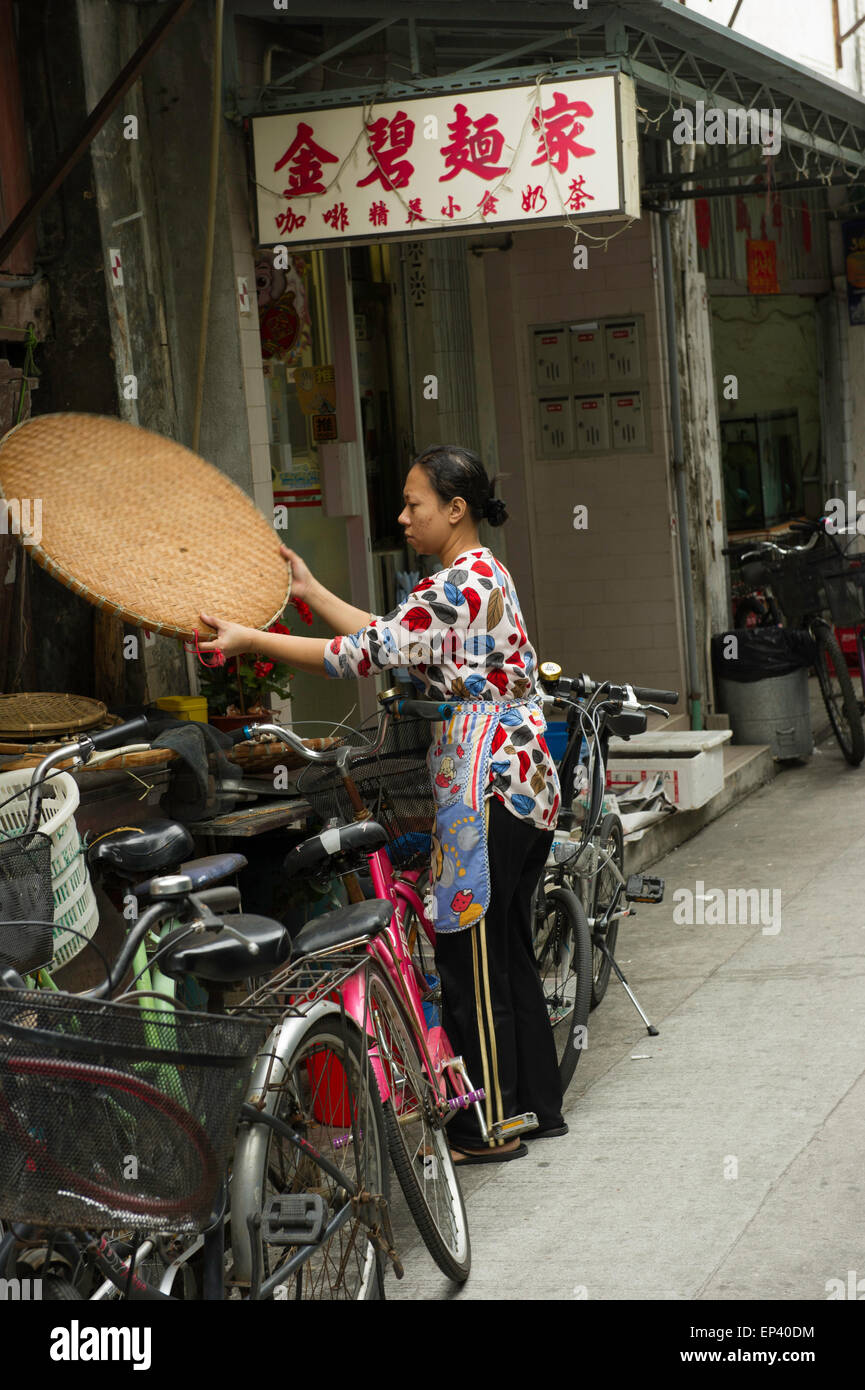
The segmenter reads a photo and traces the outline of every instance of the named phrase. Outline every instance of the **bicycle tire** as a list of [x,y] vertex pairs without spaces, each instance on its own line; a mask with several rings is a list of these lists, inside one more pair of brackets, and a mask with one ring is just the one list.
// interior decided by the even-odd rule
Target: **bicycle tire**
[[42,1278],[42,1301],[82,1301],[85,1297],[72,1282],[59,1275],[50,1274]]
[[[351,1177],[358,1187],[389,1197],[386,1132],[377,1087],[369,1065],[363,1079],[361,1034],[349,1021],[344,1029],[338,1015],[329,1015],[310,1024],[287,1060],[275,1114]],[[370,1242],[362,1239],[363,1222],[358,1218],[345,1223],[288,1281],[289,1298],[308,1301],[370,1301],[382,1297],[383,1277],[380,1257]],[[258,1156],[259,1168],[253,1190],[259,1195],[261,1212],[269,1196],[314,1191],[324,1196],[332,1216],[347,1194],[309,1157],[299,1152],[291,1142],[267,1127],[267,1137]],[[265,1280],[297,1252],[297,1247],[271,1246],[261,1237],[262,1275]],[[355,1110],[356,1120],[352,1127],[348,1104]],[[354,1135],[362,1152],[358,1155]]]
[[[622,874],[624,866],[624,841],[621,819],[611,811],[600,822],[597,839],[601,854],[610,853],[613,861]],[[592,975],[591,1008],[597,1008],[605,995],[611,972],[611,961],[595,944],[595,926],[591,928],[592,934]],[[604,915],[616,891],[620,886],[614,874],[610,872],[608,865],[603,865],[595,878],[591,914],[594,923]],[[605,935],[606,944],[610,952],[614,953],[620,924],[617,918],[608,925]]]
[[[847,762],[852,766],[859,766],[865,757],[865,731],[846,661],[834,634],[826,623],[816,623],[812,629],[817,649],[815,668],[824,702],[835,737]],[[832,678],[827,667],[830,660],[839,689],[838,694],[831,691]]]
[[367,1006],[374,1037],[370,1042],[370,1055],[375,1067],[377,1062],[389,1095],[383,1098],[385,1123],[391,1160],[410,1212],[425,1246],[440,1270],[453,1282],[465,1282],[471,1267],[471,1249],[465,1203],[447,1137],[445,1121],[440,1112],[438,1094],[431,1081],[432,1065],[404,1008],[383,974],[371,970],[368,977]]
[[533,948],[556,1046],[561,1087],[564,1094],[573,1076],[585,1044],[591,998],[592,962],[591,932],[583,905],[571,889],[547,882],[541,885],[535,903]]

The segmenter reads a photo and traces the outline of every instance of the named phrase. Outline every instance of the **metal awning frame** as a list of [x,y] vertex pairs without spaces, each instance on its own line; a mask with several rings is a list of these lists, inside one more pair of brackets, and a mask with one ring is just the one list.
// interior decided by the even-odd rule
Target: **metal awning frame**
[[[374,32],[407,25],[412,67],[417,67],[417,13],[395,13],[386,3],[367,5],[366,22],[354,35],[253,94],[242,94],[232,76],[237,70],[233,46],[233,24],[227,25],[226,112],[235,118],[397,100],[421,95],[485,89],[622,71],[634,78],[645,130],[669,136],[674,107],[703,101],[707,107],[781,110],[782,147],[790,158],[774,161],[779,174],[786,168],[798,176],[829,182],[840,166],[850,180],[865,173],[865,100],[837,84],[818,77],[714,23],[662,0],[616,0],[585,12],[572,11],[574,22],[564,29],[551,22],[548,31],[535,40],[436,77],[368,83],[316,92],[290,92],[285,87],[300,73],[356,47]],[[606,56],[549,64],[507,64],[538,50],[549,51],[589,35],[599,38],[603,30]],[[324,19],[334,7],[341,19],[342,9],[327,3],[318,6]],[[300,6],[294,3],[285,18],[297,23]],[[471,21],[471,0],[460,11],[460,19]],[[698,42],[686,43],[689,24]],[[447,9],[443,5],[438,23],[447,22]],[[545,6],[535,4],[530,12],[536,16]],[[769,71],[769,80],[754,74]]]

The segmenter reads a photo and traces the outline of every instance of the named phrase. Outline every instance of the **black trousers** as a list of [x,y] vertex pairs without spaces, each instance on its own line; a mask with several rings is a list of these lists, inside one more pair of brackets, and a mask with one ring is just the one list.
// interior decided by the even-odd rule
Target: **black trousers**
[[[531,942],[531,898],[545,864],[553,835],[517,818],[494,798],[489,809],[488,849],[492,896],[485,918],[466,929],[437,935],[436,960],[442,986],[443,1012],[442,1021],[455,1054],[463,1056],[473,1085],[486,1090],[485,1115],[487,1125],[529,1110],[536,1111],[541,1128],[562,1125],[562,1096],[555,1045]],[[483,1141],[473,1109],[458,1112],[446,1130],[452,1141],[479,1148]]]

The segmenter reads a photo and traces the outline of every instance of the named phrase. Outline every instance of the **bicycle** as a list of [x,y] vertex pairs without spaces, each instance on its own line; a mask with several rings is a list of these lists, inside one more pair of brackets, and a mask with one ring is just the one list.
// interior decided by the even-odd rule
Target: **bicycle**
[[[385,903],[367,903],[338,910],[302,929],[304,956],[283,981],[308,979],[293,1002],[280,1001],[278,1024],[262,1047],[267,1015],[150,1009],[109,998],[142,940],[165,916],[183,916],[186,903],[195,915],[161,942],[162,969],[173,978],[188,974],[224,986],[285,961],[287,931],[268,919],[238,914],[231,925],[214,916],[182,875],[152,882],[153,901],[136,924],[101,985],[84,995],[27,989],[12,967],[4,966],[0,998],[0,1215],[13,1225],[0,1242],[0,1272],[25,1243],[41,1249],[48,1268],[58,1250],[77,1281],[63,1280],[61,1297],[104,1299],[111,1291],[146,1300],[169,1298],[178,1275],[193,1272],[192,1286],[180,1281],[184,1296],[224,1297],[227,1259],[231,1295],[264,1299],[316,1261],[326,1280],[334,1269],[344,1297],[375,1297],[380,1290],[378,1255],[388,1255],[402,1272],[390,1238],[384,1136],[369,1071],[339,1005],[320,997],[365,964],[364,954],[349,955],[322,975],[318,957],[364,945],[390,921]],[[245,1137],[254,1135],[260,1155],[263,1136],[271,1131],[286,1140],[316,1174],[315,1191],[267,1193],[253,1144],[233,1159],[231,1185],[252,1196],[246,1208],[233,1193],[231,1247],[226,1257],[227,1174],[238,1118]],[[297,1076],[323,1055],[326,1069],[344,1061],[338,1116],[307,1089],[307,1111],[298,1115]],[[283,1252],[269,1272],[254,1253],[250,1279],[235,1278],[240,1230]],[[158,1285],[142,1277],[141,1267],[157,1248],[162,1256]],[[312,1128],[332,1145],[332,1156],[325,1156],[308,1137]],[[290,1124],[278,1112],[276,1096],[289,1097]],[[131,1159],[135,1159],[134,1188],[120,1182]],[[268,1103],[262,1105],[261,1069],[270,1074]],[[120,1229],[123,1238],[108,1240],[104,1232]],[[349,1263],[361,1231],[359,1259]]]
[[[563,797],[558,828],[566,833],[555,839],[535,905],[536,958],[545,983],[551,1022],[556,1038],[563,1091],[571,1081],[586,1041],[589,1012],[600,1004],[606,992],[611,972],[616,974],[652,1036],[658,1032],[644,1012],[614,957],[620,920],[635,913],[621,902],[657,903],[663,900],[664,884],[660,878],[624,874],[624,838],[621,820],[615,811],[603,812],[610,736],[626,738],[645,731],[648,711],[670,717],[663,705],[678,703],[677,692],[595,682],[585,675],[567,680],[556,663],[542,663],[538,672],[546,707],[567,711],[568,739],[559,769]],[[550,931],[548,902],[553,902],[556,920]],[[564,980],[549,964],[565,963]]]
[[[222,855],[189,863],[182,878],[154,878],[135,885],[136,896],[150,904],[123,946],[113,967],[106,966],[106,984],[97,993],[111,992],[131,967],[134,973],[124,998],[137,998],[147,1041],[160,1056],[160,1039],[171,1038],[183,980],[205,976],[218,992],[226,970],[240,978],[253,974],[263,961],[277,966],[288,954],[288,938],[282,926],[251,917],[218,920],[210,912],[211,906],[237,907],[240,895],[236,888],[203,886],[246,863],[241,855]],[[338,1068],[343,1078],[338,1117],[345,1128],[346,1107],[363,1075],[357,1040],[320,1008],[308,1028],[305,1011],[285,1006],[276,1044],[267,1045],[258,1067],[285,1063],[281,1103],[302,1120],[308,1135],[315,1126],[334,1127],[324,1098],[308,1083],[301,1099],[305,1072],[334,1076]],[[130,736],[142,720],[55,750],[39,765],[30,781],[26,825],[19,841],[0,847],[0,914],[21,916],[38,909],[47,920],[51,915],[50,843],[32,827],[38,823],[45,780],[55,763],[73,758],[85,764],[97,746]],[[329,1183],[335,1223],[317,1233],[314,1252],[301,1256],[292,1267],[285,1226],[273,1241],[282,1249],[279,1271],[298,1269],[298,1296],[376,1297],[381,1279],[375,1245],[362,1240],[357,1250],[358,1223],[347,1226],[341,1213],[345,1200],[333,1201],[334,1192],[345,1192],[345,1182],[334,1187],[333,1164],[329,1180],[319,1172],[315,1184],[320,1195]],[[129,832],[111,833],[97,844],[98,856],[129,882],[143,871],[164,867],[192,846],[191,836],[177,823],[159,821],[133,836]],[[0,962],[7,970],[4,979],[58,991],[49,971],[52,922],[5,922],[0,937]],[[369,1153],[374,1185],[387,1209],[387,1178],[381,1120],[374,1086],[360,1127],[370,1140],[340,1154],[342,1176],[357,1168],[357,1154]],[[161,1264],[150,1263],[165,1288],[181,1273],[185,1279],[201,1242],[180,1246],[169,1260],[164,1235],[160,1237]],[[296,1194],[311,1175],[309,1151],[292,1150],[301,1155],[289,1178],[283,1173],[283,1187]],[[186,908],[197,911],[195,931],[209,930],[203,962],[196,946],[184,948]],[[180,1085],[177,1069],[163,1060],[155,1078],[163,1093]],[[220,961],[213,929],[223,932],[232,960]],[[139,1249],[138,1262],[152,1255],[156,1243],[147,1239]],[[117,1295],[107,1277],[93,1298]],[[246,1130],[260,1138],[266,1127],[260,1121]],[[35,971],[33,980],[21,980],[16,970]],[[64,1289],[68,1282],[53,1280],[50,1287]]]
[[[391,689],[378,696],[382,707],[373,744],[361,733],[359,746],[347,743],[319,753],[309,749],[290,731],[273,724],[247,725],[235,738],[277,738],[290,744],[307,762],[330,765],[318,775],[301,774],[297,787],[328,827],[290,852],[283,867],[288,876],[337,873],[346,878],[350,896],[362,897],[356,871],[365,864],[374,897],[389,904],[393,915],[389,928],[369,944],[376,963],[366,978],[354,974],[342,990],[347,1011],[370,1036],[370,1056],[384,1108],[391,1160],[423,1242],[442,1271],[455,1282],[466,1279],[470,1266],[470,1242],[463,1198],[446,1134],[446,1123],[457,1109],[473,1105],[484,1141],[509,1138],[537,1126],[537,1117],[529,1113],[488,1125],[481,1104],[485,1091],[474,1088],[461,1058],[455,1057],[441,1025],[427,1020],[424,1005],[430,1003],[430,988],[405,936],[408,922],[434,950],[435,932],[419,893],[420,860],[428,856],[434,807],[426,761],[429,733],[419,734],[425,722],[451,718],[452,705],[403,698]],[[336,818],[348,824],[328,824]]]
[[[760,625],[775,625],[782,617],[788,627],[808,631],[814,645],[814,668],[832,731],[846,761],[857,767],[865,757],[865,731],[846,660],[831,623],[823,616],[829,602],[826,596],[826,572],[846,555],[832,531],[827,529],[826,518],[822,517],[815,522],[792,522],[790,530],[810,533],[810,540],[802,546],[783,546],[775,542],[763,541],[749,549],[750,543],[728,547],[722,552],[737,562],[750,583],[768,589],[768,600]],[[832,556],[812,556],[810,563],[805,557],[814,551],[821,536],[831,542]],[[863,652],[862,669],[865,678],[865,656]]]

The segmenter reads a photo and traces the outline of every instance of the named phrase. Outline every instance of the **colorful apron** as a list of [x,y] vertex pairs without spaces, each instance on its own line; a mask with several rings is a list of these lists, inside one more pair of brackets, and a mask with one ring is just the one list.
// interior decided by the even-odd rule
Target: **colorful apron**
[[430,911],[437,933],[464,930],[485,916],[491,896],[487,843],[487,808],[485,804],[490,788],[490,769],[496,770],[491,748],[499,724],[521,724],[522,718],[518,711],[529,705],[540,710],[540,704],[532,700],[519,703],[479,702],[452,704],[454,712],[450,720],[434,722],[428,761],[436,807],[436,823],[432,841]]

